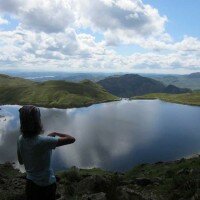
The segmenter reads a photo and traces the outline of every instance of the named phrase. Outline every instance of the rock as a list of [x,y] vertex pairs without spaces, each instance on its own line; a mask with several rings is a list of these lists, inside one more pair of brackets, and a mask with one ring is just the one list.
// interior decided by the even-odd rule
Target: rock
[[200,174],[200,169],[190,169],[189,172],[190,174],[195,175]]
[[158,185],[162,183],[163,183],[163,179],[159,177],[156,177],[150,180],[154,183],[152,184],[154,184]]
[[4,178],[0,178],[0,185],[5,184],[5,179]]
[[7,176],[6,176],[2,173],[0,173],[0,178],[7,178]]
[[179,162],[177,163],[181,163],[187,161],[185,160],[187,159],[183,158],[177,161]]
[[56,193],[56,199],[60,199],[61,198],[61,194],[57,192]]
[[117,200],[143,200],[143,199],[136,191],[125,186],[119,186],[121,187],[117,187],[117,191],[116,192],[117,194],[115,198]]
[[102,192],[98,193],[92,194],[87,195],[87,194],[82,196],[81,200],[106,200],[107,198],[106,199],[106,194]]
[[147,178],[136,178],[135,180],[135,184],[139,185],[140,186],[146,186],[154,183],[153,182],[151,179]]
[[154,164],[156,165],[163,164],[165,162],[161,161],[159,161]]
[[135,181],[133,180],[124,180],[120,182],[119,185],[122,186],[126,185],[135,184]]
[[26,174],[24,173],[22,174],[20,174],[16,176],[16,178],[23,179],[27,180],[26,179]]
[[189,169],[182,169],[178,171],[177,174],[178,175],[189,175],[190,171]]
[[191,200],[199,200],[200,198],[200,191],[199,193],[195,193],[193,197],[192,196]]
[[82,180],[78,183],[77,188],[78,193],[83,194],[89,194],[93,193],[104,192],[108,190],[110,186],[110,181],[107,179],[101,176],[97,175],[93,175],[93,176],[88,177]]

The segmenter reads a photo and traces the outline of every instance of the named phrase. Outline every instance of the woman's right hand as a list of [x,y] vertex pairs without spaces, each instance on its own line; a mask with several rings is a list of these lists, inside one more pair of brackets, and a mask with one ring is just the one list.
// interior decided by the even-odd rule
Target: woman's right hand
[[58,132],[53,132],[47,135],[53,137],[58,136],[59,137],[57,145],[58,146],[56,147],[61,146],[73,143],[75,142],[75,138],[67,134],[57,133]]
[[53,137],[55,137],[57,133],[55,132],[51,132],[53,133],[49,133],[48,136]]

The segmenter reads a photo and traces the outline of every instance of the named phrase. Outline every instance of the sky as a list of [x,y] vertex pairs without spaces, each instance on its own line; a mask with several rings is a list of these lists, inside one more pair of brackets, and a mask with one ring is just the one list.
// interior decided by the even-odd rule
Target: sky
[[199,12],[200,6],[200,0],[94,0],[0,0],[0,70],[50,71],[81,72],[119,72],[142,73],[186,74],[200,71],[200,16]]

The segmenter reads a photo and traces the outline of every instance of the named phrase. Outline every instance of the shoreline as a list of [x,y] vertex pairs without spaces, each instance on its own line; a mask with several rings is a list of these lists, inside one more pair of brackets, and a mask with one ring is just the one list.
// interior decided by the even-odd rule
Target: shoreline
[[61,106],[63,105],[57,106],[42,104],[22,103],[24,104],[20,103],[8,104],[0,103],[0,107],[3,106],[17,106],[32,105],[43,108],[61,109],[69,109],[78,108],[82,108],[86,107],[85,108],[89,107],[93,105],[99,104],[113,102],[122,100],[121,99],[120,97],[119,99],[109,100],[100,101],[92,103],[87,103],[83,105],[71,106]]
[[[125,100],[129,101],[142,100],[159,100],[163,102],[171,103],[181,105],[185,105],[189,106],[200,107],[200,104],[185,103],[177,101],[175,101],[164,99],[157,97],[150,97],[134,96],[136,97],[126,98],[121,98],[113,100],[109,100],[101,101],[93,103],[88,103],[84,105],[74,106],[52,106],[40,104],[28,104],[30,103],[24,104],[20,104],[22,103],[16,104],[18,103],[12,104],[1,104],[0,102],[0,108],[1,110],[1,106],[16,106],[33,105],[41,108],[54,109],[67,109],[82,108],[86,108],[91,106],[105,103],[109,103],[119,101]],[[0,118],[2,117],[6,117],[4,116],[0,116]]]
[[144,95],[132,97],[129,99],[134,100],[154,100],[158,99],[165,102],[180,104],[184,105],[195,106],[199,107],[200,105],[200,93],[196,92],[198,93],[192,93],[176,94],[158,93],[152,93]]
[[191,106],[200,107],[200,104],[198,104],[184,103],[180,102],[176,101],[178,102],[174,101],[166,100],[159,98],[146,98],[139,97],[135,98],[131,98],[130,100],[134,100],[132,101],[137,100],[148,100],[146,101],[151,100],[159,100],[163,102],[171,103],[181,105],[186,105]]

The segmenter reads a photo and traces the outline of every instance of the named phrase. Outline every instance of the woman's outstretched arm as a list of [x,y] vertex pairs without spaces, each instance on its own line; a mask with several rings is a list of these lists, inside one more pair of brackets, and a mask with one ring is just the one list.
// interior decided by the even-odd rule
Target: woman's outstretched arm
[[59,137],[57,145],[56,144],[57,147],[65,145],[74,143],[75,142],[75,138],[67,134],[60,133],[54,132],[47,135],[53,137],[58,136]]

